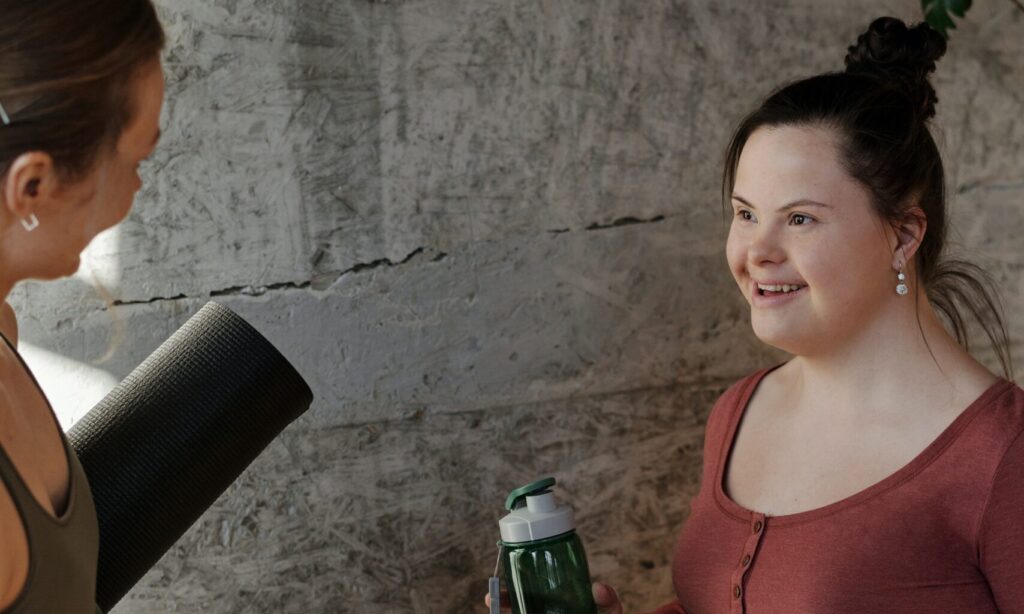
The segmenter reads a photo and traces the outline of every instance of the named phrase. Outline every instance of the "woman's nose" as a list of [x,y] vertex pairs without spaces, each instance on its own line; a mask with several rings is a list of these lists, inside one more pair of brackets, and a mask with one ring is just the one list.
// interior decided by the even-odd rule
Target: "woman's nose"
[[757,229],[754,233],[748,248],[748,256],[752,262],[772,261],[777,262],[784,258],[785,248],[780,237],[776,231],[769,227],[765,226]]

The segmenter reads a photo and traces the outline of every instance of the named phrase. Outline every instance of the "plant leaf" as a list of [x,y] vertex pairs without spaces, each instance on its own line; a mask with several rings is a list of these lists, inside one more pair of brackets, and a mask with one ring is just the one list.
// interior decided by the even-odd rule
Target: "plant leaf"
[[957,28],[950,13],[961,18],[965,17],[966,11],[971,8],[972,0],[920,0],[926,22],[945,38],[949,39],[948,30]]
[[959,17],[964,18],[967,10],[971,8],[972,3],[971,0],[948,0],[946,3],[950,11]]

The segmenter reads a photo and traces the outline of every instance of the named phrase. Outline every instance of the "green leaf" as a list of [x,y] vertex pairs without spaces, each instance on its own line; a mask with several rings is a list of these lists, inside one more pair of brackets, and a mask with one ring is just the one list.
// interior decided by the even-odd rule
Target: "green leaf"
[[948,0],[946,3],[950,11],[961,18],[965,17],[966,11],[970,8],[972,3],[971,0]]
[[921,4],[925,18],[929,25],[937,31],[944,37],[948,39],[948,30],[957,28],[950,13],[961,18],[965,17],[966,11],[972,6],[972,0],[921,0]]

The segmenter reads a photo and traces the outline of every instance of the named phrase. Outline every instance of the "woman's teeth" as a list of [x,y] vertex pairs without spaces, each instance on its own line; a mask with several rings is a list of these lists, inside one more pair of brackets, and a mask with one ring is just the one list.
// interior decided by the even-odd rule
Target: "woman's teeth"
[[801,285],[770,285],[758,284],[758,289],[763,294],[774,293],[774,294],[791,292],[805,287]]

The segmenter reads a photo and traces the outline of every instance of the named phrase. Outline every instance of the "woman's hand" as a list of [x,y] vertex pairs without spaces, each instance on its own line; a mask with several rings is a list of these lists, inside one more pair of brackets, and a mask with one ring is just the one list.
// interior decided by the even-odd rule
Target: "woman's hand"
[[[623,614],[623,607],[614,589],[607,585],[596,581],[592,586],[593,597],[600,613],[601,614]],[[507,591],[501,590],[501,611],[511,611],[509,604]],[[485,595],[485,603],[486,607],[490,608],[490,594]]]
[[606,584],[595,582],[592,587],[593,596],[599,612],[602,614],[623,614],[623,608],[615,590]]

